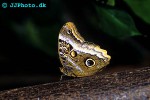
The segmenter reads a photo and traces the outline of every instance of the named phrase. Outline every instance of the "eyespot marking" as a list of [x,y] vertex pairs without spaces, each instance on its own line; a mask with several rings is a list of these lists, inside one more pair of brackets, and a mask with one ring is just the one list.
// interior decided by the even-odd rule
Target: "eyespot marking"
[[71,57],[76,57],[77,55],[77,51],[76,53],[73,49],[70,53]]
[[95,65],[95,61],[93,59],[89,58],[87,60],[86,58],[85,65],[88,67],[93,67]]
[[70,34],[72,33],[72,30],[67,30],[67,33]]

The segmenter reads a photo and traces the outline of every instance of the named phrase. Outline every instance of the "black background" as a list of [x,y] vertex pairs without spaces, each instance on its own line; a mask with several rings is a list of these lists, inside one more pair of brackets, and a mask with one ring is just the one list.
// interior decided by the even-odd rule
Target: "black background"
[[[54,25],[57,21],[58,25],[58,31],[52,34],[58,35],[59,31],[63,24],[68,21],[72,21],[76,23],[78,29],[81,34],[86,40],[91,41],[99,45],[103,48],[105,48],[112,57],[111,63],[105,70],[106,72],[111,71],[117,71],[121,69],[131,69],[128,67],[122,68],[117,66],[123,65],[124,66],[128,65],[143,66],[149,66],[149,41],[150,43],[149,34],[150,32],[148,24],[142,21],[139,17],[135,15],[127,5],[122,1],[116,0],[116,4],[114,8],[117,9],[123,10],[129,13],[133,19],[137,28],[142,34],[141,36],[137,36],[129,38],[124,41],[120,41],[105,34],[93,34],[100,31],[93,28],[88,24],[88,20],[86,19],[87,11],[94,16],[94,9],[92,5],[95,4],[99,6],[106,7],[105,2],[103,5],[100,1],[88,0],[90,1],[84,0],[63,0],[60,2],[59,0],[53,1],[55,0],[47,1],[49,2],[46,2],[48,7],[46,8],[32,9],[34,8],[26,9],[20,8],[8,9],[10,8],[4,9],[1,8],[0,15],[0,56],[0,90],[8,89],[38,84],[50,82],[59,81],[60,75],[59,67],[63,65],[60,64],[59,58],[57,54],[57,37],[50,37],[49,41],[54,43],[53,49],[54,55],[50,55],[46,53],[40,49],[35,47],[35,46],[25,42],[22,38],[18,36],[11,26],[11,22],[22,23],[25,19],[31,18],[34,23],[39,26]],[[134,45],[138,45],[135,50]],[[60,13],[66,16],[60,16]],[[134,68],[136,67],[131,67]]]

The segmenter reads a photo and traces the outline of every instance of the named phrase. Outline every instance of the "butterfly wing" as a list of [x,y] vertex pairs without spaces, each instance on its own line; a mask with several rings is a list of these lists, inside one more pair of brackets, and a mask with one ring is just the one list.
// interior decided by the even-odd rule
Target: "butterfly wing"
[[58,47],[59,57],[61,62],[63,66],[64,67],[60,67],[61,72],[68,76],[79,77],[89,76],[94,74],[99,71],[105,66],[108,64],[109,64],[110,57],[111,56],[107,55],[107,51],[102,49],[97,45],[93,43],[87,42],[84,39],[77,30],[75,26],[72,22],[68,22],[61,28],[58,39]]

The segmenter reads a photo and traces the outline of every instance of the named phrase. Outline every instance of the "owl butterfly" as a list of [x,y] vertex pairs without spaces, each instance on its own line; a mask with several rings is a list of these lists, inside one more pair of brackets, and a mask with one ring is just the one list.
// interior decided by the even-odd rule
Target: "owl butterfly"
[[61,29],[59,34],[58,45],[58,51],[60,60],[63,66],[64,67],[60,67],[60,71],[64,74],[68,76],[76,77],[80,77],[89,76],[94,74],[100,71],[104,68],[104,66],[108,65],[111,58],[108,54],[107,56],[107,51],[100,48],[101,47],[93,43],[85,41],[84,39],[77,30],[76,26],[71,22],[67,22]]

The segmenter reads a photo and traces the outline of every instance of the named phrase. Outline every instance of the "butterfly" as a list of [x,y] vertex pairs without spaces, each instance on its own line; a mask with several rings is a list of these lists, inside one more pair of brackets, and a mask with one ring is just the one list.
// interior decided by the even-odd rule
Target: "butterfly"
[[60,61],[62,65],[62,67],[60,67],[60,71],[65,75],[73,77],[82,77],[94,75],[96,73],[102,71],[102,70],[105,66],[109,64],[111,57],[112,56],[108,55],[106,50],[100,48],[100,46],[95,44],[91,42],[85,41],[83,37],[81,36],[73,22],[66,22],[68,23],[64,24],[60,31],[58,38],[58,52]]

